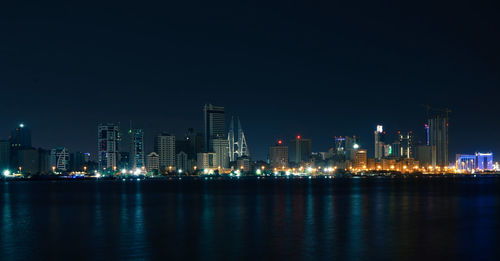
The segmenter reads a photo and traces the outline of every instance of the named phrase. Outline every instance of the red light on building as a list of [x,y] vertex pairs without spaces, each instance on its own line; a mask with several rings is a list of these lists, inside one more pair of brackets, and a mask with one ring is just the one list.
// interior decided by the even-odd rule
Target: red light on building
[[282,144],[282,140],[278,140],[278,144]]
[[298,134],[297,139],[301,139],[301,136],[299,135]]

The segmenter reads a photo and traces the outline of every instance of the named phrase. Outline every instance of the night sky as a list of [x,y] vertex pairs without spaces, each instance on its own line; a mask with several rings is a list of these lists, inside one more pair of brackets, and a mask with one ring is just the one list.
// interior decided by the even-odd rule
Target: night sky
[[288,139],[297,134],[313,138],[313,151],[326,151],[332,144],[334,136],[355,134],[361,137],[362,145],[373,155],[373,129],[381,122],[387,131],[414,130],[422,138],[425,112],[421,104],[450,109],[450,159],[457,153],[471,153],[477,150],[500,152],[498,89],[500,82],[500,58],[499,9],[496,3],[481,1],[404,1],[397,3],[368,1],[226,1],[167,1],[156,3],[146,1],[90,2],[9,1],[0,5],[0,87],[1,91],[0,138],[7,138],[10,130],[22,121],[32,129],[34,146],[48,148],[64,146],[71,150],[97,153],[96,131],[97,122],[121,122],[124,128],[128,128],[129,120],[146,131],[146,152],[152,151],[153,136],[163,130],[182,136],[188,127],[202,128],[202,105],[208,102],[225,107],[227,116],[240,116],[246,135],[250,151],[254,159],[265,159],[269,146],[278,138]]

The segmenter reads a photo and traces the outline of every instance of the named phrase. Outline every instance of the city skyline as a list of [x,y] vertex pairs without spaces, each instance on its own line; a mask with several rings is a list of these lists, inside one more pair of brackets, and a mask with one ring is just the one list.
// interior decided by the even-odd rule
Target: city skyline
[[[497,17],[494,8],[484,8],[480,2],[465,6],[452,4],[434,3],[432,9],[417,5],[383,6],[370,2],[360,5],[352,3],[295,3],[215,4],[208,13],[205,5],[181,3],[162,3],[154,8],[124,2],[117,6],[105,3],[96,8],[70,3],[66,5],[31,3],[13,7],[10,13],[0,17],[5,39],[1,42],[0,81],[4,109],[0,110],[0,134],[4,140],[12,128],[23,120],[34,130],[33,138],[37,146],[46,147],[66,146],[84,151],[92,151],[94,127],[99,122],[132,122],[145,130],[146,148],[156,132],[167,131],[181,136],[189,126],[202,131],[199,112],[202,105],[209,102],[225,106],[229,115],[238,115],[244,124],[247,141],[254,157],[265,158],[266,147],[278,137],[292,137],[298,134],[313,138],[313,151],[324,150],[318,145],[330,143],[333,136],[357,134],[364,142],[372,139],[372,130],[376,124],[383,124],[388,129],[413,130],[418,137],[425,119],[422,104],[451,109],[450,132],[450,152],[499,150],[500,140],[493,130],[500,129],[500,122],[496,121],[498,110],[490,107],[498,98],[500,56],[498,50],[500,40],[494,26],[484,26],[490,17]],[[116,12],[101,12],[108,9]]]

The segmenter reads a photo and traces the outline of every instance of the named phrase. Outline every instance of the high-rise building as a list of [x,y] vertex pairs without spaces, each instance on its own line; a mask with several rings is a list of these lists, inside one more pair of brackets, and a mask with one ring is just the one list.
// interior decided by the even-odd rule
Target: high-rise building
[[206,104],[203,109],[204,117],[204,126],[205,152],[212,152],[214,148],[210,147],[212,143],[210,141],[213,139],[225,139],[226,132],[225,127],[225,118],[224,107],[216,106],[210,104]]
[[407,158],[414,158],[414,139],[412,131],[410,131],[406,133],[402,133],[398,131],[399,140],[400,148],[400,154],[399,152],[400,157]]
[[176,165],[177,169],[183,171],[187,171],[188,169],[188,161],[187,152],[186,154],[183,150],[176,155]]
[[422,145],[418,145],[416,148],[416,153],[415,157],[418,161],[420,165],[421,166],[426,167],[431,166],[435,166],[436,164],[435,160],[436,156],[435,157],[436,151],[436,147],[434,146]]
[[356,151],[356,152],[353,164],[353,167],[357,169],[361,169],[366,168],[367,164],[367,150],[365,149],[360,149]]
[[131,167],[134,169],[138,168],[141,169],[145,167],[144,156],[144,134],[143,129],[133,129],[132,131],[131,129],[132,140],[131,163]]
[[69,169],[69,165],[70,155],[68,149],[67,149],[63,147],[57,147],[59,148],[52,149],[50,152],[50,163],[51,167],[57,171],[68,171]]
[[377,125],[376,129],[374,132],[374,141],[375,139],[374,146],[374,155],[375,159],[380,161],[384,156],[384,149],[385,141],[384,136],[385,138],[385,133],[383,130],[383,126],[381,125]]
[[298,165],[304,162],[309,162],[311,158],[312,150],[312,141],[313,140],[304,138],[299,135],[297,135],[295,139],[291,140],[289,146],[289,161],[293,163]]
[[111,170],[117,168],[120,137],[119,125],[112,123],[105,124],[98,124],[98,160],[100,169],[106,169]]
[[429,135],[429,140],[430,146],[435,146],[436,150],[435,159],[436,165],[443,167],[448,165],[449,161],[448,154],[448,143],[449,145],[448,136],[448,116],[446,115],[438,114],[433,116],[428,119]]
[[244,156],[249,157],[250,155],[247,144],[245,135],[242,129],[239,117],[237,118],[238,124],[237,136],[235,135],[234,128],[234,122],[232,117],[229,129],[230,127],[228,135],[229,149],[229,157],[231,162],[232,162],[238,159],[238,157],[242,157]]
[[359,141],[358,137],[356,136],[351,136],[353,137],[347,136],[345,138],[345,151],[346,159],[353,161],[355,159],[356,151],[360,148]]
[[167,170],[175,169],[176,164],[175,159],[176,161],[175,155],[176,157],[175,150],[175,140],[176,142],[175,136],[167,133],[162,133],[155,137],[154,151],[159,155],[159,160],[160,170],[164,170],[169,169]]
[[10,159],[11,155],[10,148],[10,142],[7,140],[0,140],[0,171],[3,171],[7,169],[10,169]]
[[269,149],[269,163],[272,168],[287,168],[288,166],[288,146],[285,146],[282,140],[278,140],[276,144],[274,146],[270,146]]
[[150,173],[158,173],[160,168],[159,161],[159,155],[155,152],[151,152],[147,157],[147,171]]
[[50,160],[50,156],[51,152],[50,150],[45,150],[40,148],[37,150],[38,154],[39,172],[41,174],[50,174],[53,172]]
[[216,138],[209,141],[211,142],[210,147],[212,148],[212,152],[215,152],[217,156],[217,162],[216,160],[217,167],[223,168],[224,169],[229,167],[229,148],[228,139]]

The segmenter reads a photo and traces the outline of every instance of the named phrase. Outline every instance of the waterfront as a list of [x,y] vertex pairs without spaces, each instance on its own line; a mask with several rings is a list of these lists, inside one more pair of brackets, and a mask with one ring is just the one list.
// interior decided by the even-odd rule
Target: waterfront
[[451,178],[435,178],[300,179],[192,179],[112,181],[8,181],[1,183],[0,220],[0,255],[3,260],[43,260],[109,259],[142,260],[146,259],[193,260],[258,260],[262,259],[321,260],[343,259],[347,260],[390,259],[396,260],[447,259],[471,259],[494,260],[500,258],[500,250],[496,247],[500,241],[500,178],[475,178],[471,177]]

